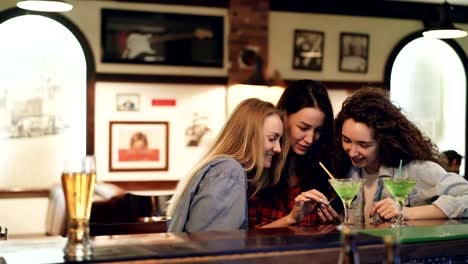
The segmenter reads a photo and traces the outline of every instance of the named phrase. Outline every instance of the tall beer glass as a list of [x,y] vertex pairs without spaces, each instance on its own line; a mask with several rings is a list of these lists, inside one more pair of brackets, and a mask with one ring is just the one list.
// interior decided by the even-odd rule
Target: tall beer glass
[[74,171],[69,168],[65,169],[61,177],[66,204],[68,222],[67,243],[63,251],[66,259],[78,261],[89,259],[92,254],[92,248],[89,233],[89,221],[96,177],[96,165],[94,156],[87,156],[82,160],[81,171]]

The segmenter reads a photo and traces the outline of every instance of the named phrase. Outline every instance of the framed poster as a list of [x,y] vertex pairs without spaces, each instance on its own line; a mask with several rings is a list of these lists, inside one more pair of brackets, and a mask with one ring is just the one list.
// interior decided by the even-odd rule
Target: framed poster
[[342,32],[340,35],[340,46],[339,69],[340,71],[344,72],[367,73],[368,69],[368,62],[369,40],[369,34],[354,33]]
[[323,60],[324,38],[324,33],[319,31],[301,30],[295,30],[294,35],[294,44],[293,65],[293,69],[299,69],[315,71],[322,71]]
[[168,122],[129,122],[111,121],[109,127],[110,142],[109,143],[109,171],[113,172],[120,171],[168,171],[169,151],[168,145],[169,139],[169,126]]
[[104,9],[101,12],[102,19],[101,30],[102,62],[117,63],[156,64],[179,66],[223,67],[224,41],[224,18],[220,16],[211,16],[170,13],[151,12]]

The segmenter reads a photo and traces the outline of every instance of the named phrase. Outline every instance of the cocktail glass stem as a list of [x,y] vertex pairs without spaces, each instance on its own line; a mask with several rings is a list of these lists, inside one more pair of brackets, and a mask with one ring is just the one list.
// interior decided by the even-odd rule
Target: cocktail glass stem
[[404,226],[405,226],[405,224],[402,210],[405,203],[406,198],[395,198],[396,201],[399,207],[400,211],[399,215],[397,216],[396,221],[390,226],[393,228],[398,228]]
[[349,209],[351,204],[351,201],[343,201],[344,207],[344,216],[345,216],[343,224],[345,226],[350,226],[351,224],[349,213]]
[[404,226],[404,219],[402,209],[403,211],[404,201],[401,199],[396,199],[399,206],[400,212],[400,213],[397,218],[396,221],[393,226],[395,227],[399,227]]

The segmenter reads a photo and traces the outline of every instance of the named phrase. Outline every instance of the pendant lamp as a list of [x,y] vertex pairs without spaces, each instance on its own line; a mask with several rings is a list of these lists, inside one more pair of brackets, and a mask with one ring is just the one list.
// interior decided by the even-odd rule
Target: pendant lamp
[[21,8],[22,9],[34,11],[49,12],[65,12],[70,11],[73,7],[71,4],[67,3],[63,0],[22,0],[17,3],[17,7]]
[[468,34],[466,31],[459,29],[455,27],[452,21],[452,8],[446,0],[438,9],[438,20],[426,23],[426,31],[422,32],[424,37],[441,39],[451,39],[464,37]]

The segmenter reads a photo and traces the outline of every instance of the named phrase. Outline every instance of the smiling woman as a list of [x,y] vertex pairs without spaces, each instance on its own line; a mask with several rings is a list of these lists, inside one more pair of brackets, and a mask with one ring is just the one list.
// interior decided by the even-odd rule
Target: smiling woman
[[[336,120],[335,142],[337,147],[335,151],[334,166],[336,176],[343,178],[360,179],[366,180],[362,190],[353,202],[354,212],[353,221],[366,224],[380,220],[387,221],[396,217],[412,220],[421,219],[455,218],[468,216],[468,182],[457,174],[447,172],[442,166],[443,162],[435,144],[418,129],[390,100],[388,91],[377,88],[366,88],[358,91],[351,97],[345,100],[342,110],[337,116]],[[384,178],[393,178],[401,180],[405,178],[411,179],[415,186],[404,206],[398,206],[394,200],[392,194],[401,200],[400,196],[391,185],[386,184],[384,190]]]
[[234,230],[247,228],[247,196],[253,197],[265,187],[276,184],[279,180],[288,147],[288,139],[282,137],[284,133],[283,114],[273,104],[257,99],[247,99],[240,103],[232,113],[212,145],[207,154],[198,166],[194,168],[190,175],[180,182],[167,210],[167,214],[173,217],[167,231],[172,232],[212,230]]
[[[328,206],[328,200],[334,198],[333,193],[327,181],[328,177],[320,167],[318,162],[321,161],[327,165],[330,161],[329,156],[331,149],[333,134],[333,112],[326,88],[321,83],[311,80],[300,80],[292,83],[285,89],[279,100],[277,107],[286,113],[287,117],[286,126],[291,146],[289,150],[285,167],[278,185],[266,188],[260,192],[258,196],[249,199],[249,226],[254,227],[280,227],[293,225],[310,226],[329,221],[335,221],[338,214],[328,215],[325,211],[323,215],[320,206]],[[334,208],[339,211],[342,207]]]

